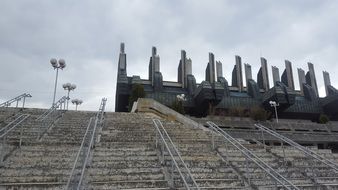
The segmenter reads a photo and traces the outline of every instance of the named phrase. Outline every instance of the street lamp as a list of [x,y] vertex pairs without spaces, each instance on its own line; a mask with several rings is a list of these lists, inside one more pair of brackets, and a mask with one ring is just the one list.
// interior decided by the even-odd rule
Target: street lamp
[[56,73],[55,86],[54,90],[53,103],[52,105],[56,104],[55,103],[56,90],[57,84],[58,74],[58,70],[61,69],[61,70],[65,68],[66,66],[65,60],[63,59],[59,59],[58,61],[54,58],[53,57],[50,61],[51,64],[55,71],[56,68]]
[[67,111],[68,109],[69,99],[69,95],[70,91],[75,89],[76,87],[76,85],[74,84],[69,83],[65,83],[64,85],[63,83],[63,88],[68,91],[67,98]]
[[78,105],[82,104],[84,102],[82,100],[78,99],[73,99],[71,102],[76,105],[76,112],[77,110]]
[[275,107],[280,106],[278,105],[280,104],[275,101],[269,101],[269,102],[272,108],[273,106],[275,110],[276,120],[277,124],[278,122],[278,117],[277,108]]

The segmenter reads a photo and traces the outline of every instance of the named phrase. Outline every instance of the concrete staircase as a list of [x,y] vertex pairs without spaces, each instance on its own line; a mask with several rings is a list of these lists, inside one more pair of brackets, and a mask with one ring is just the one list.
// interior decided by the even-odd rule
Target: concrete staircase
[[[294,173],[299,173],[303,175],[303,178],[309,178],[315,188],[315,186],[328,189],[338,189],[338,174],[334,172],[331,168],[320,162],[312,159],[297,150],[292,147],[288,146],[284,147],[284,154],[282,147],[270,147],[269,150],[278,160],[280,164],[280,168],[284,168],[286,173],[291,173],[294,177],[298,177]],[[316,148],[318,147],[309,147],[318,154],[338,164],[338,155],[331,152],[331,150],[321,149]],[[285,159],[283,158],[285,153]],[[293,173],[289,172],[293,170]]]
[[23,133],[22,144],[21,148],[17,147],[21,128],[19,128],[10,133],[8,137],[8,146],[13,148],[12,152],[7,156],[2,166],[0,166],[0,189],[63,189],[68,179],[78,149],[85,131],[90,116],[94,115],[93,111],[88,113],[68,111],[64,115],[57,123],[48,130],[39,141],[37,138],[42,124],[34,120],[42,113],[40,111],[32,110],[31,111],[32,116],[22,124]]
[[[184,189],[181,178],[176,174],[174,178],[175,188],[170,188],[170,178],[169,167],[170,157],[166,154],[162,164],[160,152],[155,146],[156,134],[152,119],[159,117],[143,113],[106,113],[103,127],[98,129],[96,142],[90,157],[89,164],[85,171],[84,189],[166,190],[173,189]],[[20,149],[17,147],[21,128],[14,130],[8,137],[8,144],[13,150],[6,158],[0,169],[0,189],[64,189],[67,182],[90,117],[94,116],[95,112],[80,112],[68,111],[38,139],[43,124],[34,120],[45,110],[24,109],[21,113],[28,113],[32,116],[22,124],[23,134],[22,145]],[[216,146],[214,150],[211,141],[212,137],[211,132],[206,128],[196,128],[176,122],[162,119],[162,123],[179,151],[184,161],[201,189],[215,190],[222,189],[276,189],[274,181],[269,178],[265,172],[252,162],[247,163],[242,153],[231,145],[216,137]],[[289,146],[284,146],[284,152],[281,146],[269,146],[265,148],[260,144],[252,144],[247,141],[238,139],[244,146],[298,187],[302,189],[338,189],[338,175],[320,162],[310,161],[306,156]],[[338,156],[330,151],[311,147],[317,153],[337,163]],[[0,113],[4,119],[13,114],[5,111]]]
[[90,167],[87,173],[86,180],[88,184],[88,189],[154,189],[158,190],[163,189],[169,189],[168,186],[164,171],[160,163],[158,153],[155,147],[155,130],[151,119],[146,114],[124,113],[106,113],[104,126],[99,136],[99,141],[95,146]]
[[194,128],[185,126],[176,122],[172,122],[162,121],[163,125],[172,139],[174,143],[177,147],[181,154],[182,158],[187,165],[200,188],[205,189],[246,189],[244,181],[238,173],[225,161],[212,149],[210,134],[206,131],[202,130],[198,128]]

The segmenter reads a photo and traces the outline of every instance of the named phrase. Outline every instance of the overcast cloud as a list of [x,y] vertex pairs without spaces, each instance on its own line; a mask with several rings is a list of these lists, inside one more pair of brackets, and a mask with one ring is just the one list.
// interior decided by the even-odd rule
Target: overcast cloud
[[0,98],[1,102],[25,92],[31,93],[33,97],[26,102],[29,107],[50,107],[53,95],[55,72],[48,61],[52,58],[64,58],[68,66],[59,75],[57,98],[67,93],[60,87],[67,82],[75,83],[78,87],[71,94],[71,98],[81,98],[85,102],[79,108],[83,110],[97,110],[102,97],[108,97],[108,110],[114,112],[117,65],[120,42],[125,42],[126,46],[128,76],[139,75],[143,78],[147,78],[148,66],[152,46],[156,46],[161,59],[161,70],[165,80],[177,80],[177,68],[181,49],[185,49],[193,64],[193,71],[198,83],[203,80],[209,52],[214,52],[216,60],[223,62],[223,72],[227,80],[231,82],[231,73],[235,60],[234,55],[240,55],[245,63],[251,64],[255,81],[260,64],[260,55],[268,59],[270,82],[272,86],[271,65],[278,66],[281,74],[284,69],[284,60],[288,58],[293,64],[293,71],[296,88],[299,89],[297,68],[302,68],[307,71],[307,61],[314,63],[320,96],[326,95],[323,85],[322,69],[330,72],[332,85],[338,88],[338,68],[336,64],[338,60],[338,1],[327,0],[278,1],[262,0],[258,1],[192,0],[91,0],[53,0],[1,0],[0,5],[0,56],[1,60],[0,83]]

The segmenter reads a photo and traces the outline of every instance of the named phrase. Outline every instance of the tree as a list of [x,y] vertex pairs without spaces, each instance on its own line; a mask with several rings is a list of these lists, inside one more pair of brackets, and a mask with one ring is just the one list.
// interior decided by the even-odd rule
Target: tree
[[138,100],[138,98],[144,98],[146,95],[146,93],[145,93],[143,85],[139,84],[134,84],[132,87],[132,91],[130,96],[129,97],[129,101],[128,110],[131,111],[132,107],[134,102]]
[[271,113],[266,111],[266,110],[260,107],[255,107],[251,108],[250,112],[250,116],[253,120],[258,121],[266,121],[269,117]]
[[184,109],[183,102],[186,101],[185,95],[183,94],[179,95],[177,95],[175,101],[172,103],[171,108],[177,112],[181,113],[182,114],[186,113],[185,112]]
[[320,124],[327,124],[325,123],[329,122],[329,117],[328,116],[324,114],[320,114],[318,121]]

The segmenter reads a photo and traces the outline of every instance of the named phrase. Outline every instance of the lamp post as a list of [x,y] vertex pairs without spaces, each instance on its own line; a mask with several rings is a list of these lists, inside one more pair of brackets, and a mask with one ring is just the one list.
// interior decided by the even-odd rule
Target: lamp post
[[75,89],[76,87],[76,85],[74,84],[69,83],[65,83],[64,85],[63,83],[63,88],[68,91],[67,98],[67,111],[68,109],[69,99],[69,95],[70,91]]
[[275,101],[269,101],[269,102],[272,108],[273,106],[274,108],[276,117],[276,121],[278,124],[278,117],[277,108],[275,107],[280,106],[278,105],[280,104]]
[[58,70],[61,69],[61,70],[65,68],[66,66],[65,60],[63,59],[59,59],[58,61],[54,58],[53,57],[50,61],[51,64],[55,71],[56,68],[56,74],[55,85],[54,90],[53,103],[52,105],[56,104],[55,103],[56,90],[57,84],[58,74]]
[[71,102],[76,105],[76,112],[77,110],[78,105],[82,104],[84,102],[82,100],[78,99],[73,99]]

